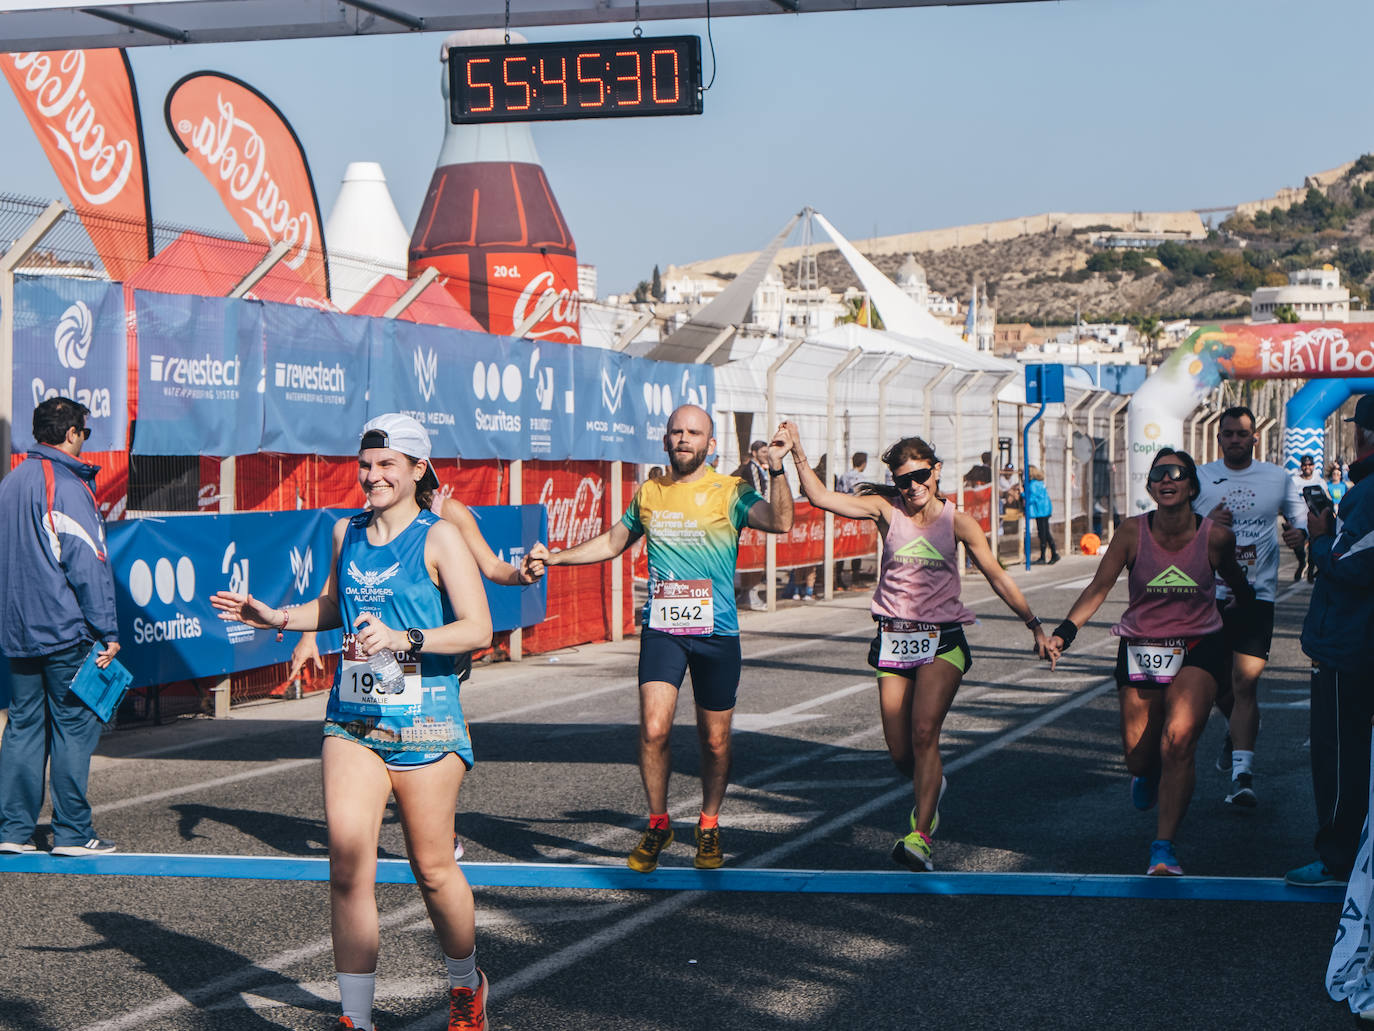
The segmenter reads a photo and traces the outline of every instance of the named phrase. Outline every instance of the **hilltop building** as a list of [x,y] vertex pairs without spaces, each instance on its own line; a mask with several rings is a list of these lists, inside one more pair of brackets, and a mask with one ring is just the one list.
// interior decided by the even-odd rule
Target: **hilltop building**
[[1251,322],[1261,323],[1277,321],[1276,310],[1283,306],[1291,306],[1299,321],[1325,321],[1344,322],[1349,320],[1350,306],[1350,291],[1340,285],[1340,272],[1328,263],[1320,269],[1299,269],[1288,274],[1289,282],[1286,286],[1257,288],[1252,294],[1251,311]]

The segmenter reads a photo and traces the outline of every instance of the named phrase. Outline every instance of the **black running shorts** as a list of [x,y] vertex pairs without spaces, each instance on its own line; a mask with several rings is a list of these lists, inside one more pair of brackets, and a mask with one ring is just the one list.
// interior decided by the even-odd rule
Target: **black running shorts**
[[642,627],[638,675],[639,683],[666,682],[680,688],[685,673],[690,670],[695,702],[699,708],[710,711],[726,711],[734,708],[742,664],[739,637],[734,635],[677,635]]

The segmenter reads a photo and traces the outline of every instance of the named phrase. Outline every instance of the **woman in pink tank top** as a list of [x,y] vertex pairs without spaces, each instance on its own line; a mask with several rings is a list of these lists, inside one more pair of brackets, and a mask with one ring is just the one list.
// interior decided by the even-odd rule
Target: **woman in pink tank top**
[[879,627],[869,651],[869,664],[877,670],[881,722],[890,756],[899,770],[912,778],[914,801],[908,827],[889,850],[894,861],[915,871],[933,870],[930,839],[938,824],[938,805],[945,786],[939,744],[943,722],[971,658],[963,627],[976,619],[960,599],[959,543],[995,591],[1031,630],[1038,653],[1048,657],[1049,643],[1020,590],[997,561],[976,521],[939,495],[938,484],[942,464],[931,447],[918,437],[903,438],[888,448],[881,458],[893,474],[894,486],[860,483],[857,495],[830,491],[807,463],[795,424],[784,423],[781,431],[788,439],[804,495],[813,506],[840,516],[875,521],[885,543],[871,612]]
[[1128,569],[1128,606],[1111,632],[1120,638],[1116,674],[1125,762],[1132,776],[1131,796],[1136,808],[1146,810],[1158,804],[1156,839],[1152,842],[1147,875],[1182,875],[1173,841],[1194,789],[1194,752],[1226,668],[1226,650],[1221,636],[1222,620],[1215,601],[1216,572],[1231,586],[1241,606],[1254,600],[1254,592],[1235,556],[1235,537],[1229,529],[1192,513],[1191,502],[1200,490],[1195,462],[1187,453],[1165,447],[1156,452],[1146,486],[1158,508],[1125,521],[1113,537],[1091,583],[1084,589],[1051,639],[1051,667],[1108,596],[1123,569]]

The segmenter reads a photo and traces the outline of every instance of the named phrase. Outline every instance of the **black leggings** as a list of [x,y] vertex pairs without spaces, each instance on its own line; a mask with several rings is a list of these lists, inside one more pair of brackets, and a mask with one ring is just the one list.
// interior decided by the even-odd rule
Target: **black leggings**
[[1037,516],[1035,520],[1037,534],[1042,558],[1048,546],[1051,557],[1057,555],[1057,549],[1053,537],[1050,532],[1050,516]]

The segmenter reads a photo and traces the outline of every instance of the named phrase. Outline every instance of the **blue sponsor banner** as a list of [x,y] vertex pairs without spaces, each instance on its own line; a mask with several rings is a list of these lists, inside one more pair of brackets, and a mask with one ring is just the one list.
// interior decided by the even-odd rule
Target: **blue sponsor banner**
[[708,365],[686,365],[636,358],[609,351],[580,347],[572,348],[576,420],[573,429],[572,457],[582,459],[616,460],[645,463],[663,462],[664,457],[662,440],[669,414],[678,406],[689,402],[710,411],[714,386],[714,369]]
[[333,512],[313,511],[200,515],[120,521],[106,526],[110,559],[114,569],[121,644],[120,658],[133,674],[135,687],[236,672],[287,660],[299,634],[289,634],[278,644],[275,632],[222,621],[210,605],[209,597],[222,588],[248,592],[279,605],[312,600],[323,589],[332,552]]
[[457,418],[459,456],[473,458],[523,459],[527,457],[526,432],[523,397],[526,393],[527,369],[531,346],[527,342],[467,331],[458,331],[455,361],[459,380],[464,381],[457,394],[448,401]]
[[292,454],[355,455],[362,426],[367,418],[369,340],[380,320],[350,316],[267,302],[264,306],[264,417],[260,448],[265,451]]
[[14,450],[21,453],[33,445],[31,413],[44,399],[65,395],[88,408],[91,414],[86,423],[93,431],[86,448],[90,451],[124,450],[128,439],[127,373],[128,361],[127,329],[122,285],[66,278],[17,276],[15,286],[12,406],[13,415],[12,442]]
[[583,349],[577,346],[548,343],[526,343],[527,356],[521,364],[527,373],[525,390],[523,394],[526,453],[521,457],[539,460],[562,460],[574,457],[573,444],[576,427],[575,396],[573,385],[574,353]]
[[[237,672],[287,661],[300,635],[289,631],[278,644],[275,631],[254,629],[220,620],[208,599],[221,588],[255,595],[278,607],[314,600],[324,588],[332,560],[332,530],[338,519],[354,513],[348,511],[307,510],[291,512],[191,515],[107,523],[108,554],[114,571],[121,644],[120,659],[133,674],[135,687]],[[535,541],[547,538],[547,514],[541,505],[472,507],[484,537],[500,557],[517,564]],[[546,587],[543,581],[526,587],[500,586],[484,582],[496,630],[535,625],[545,617]],[[318,643],[321,653],[340,650],[339,632],[322,633]]]
[[263,426],[262,360],[263,306],[229,299],[139,291],[135,293],[139,348],[139,407],[132,452],[141,455],[176,455],[192,453],[221,456],[246,454],[258,451]]
[[[543,505],[521,505],[517,506],[470,506],[469,510],[477,521],[482,536],[499,558],[519,567],[521,560],[535,542],[547,540],[547,511]],[[530,585],[516,587],[494,584],[483,578],[494,630],[507,630],[536,625],[545,619],[548,581],[541,579]]]
[[429,429],[434,457],[447,458],[459,456],[460,449],[459,419],[467,419],[469,406],[460,403],[468,397],[472,379],[467,364],[459,359],[458,343],[452,330],[397,320],[378,320],[370,338],[368,418],[388,412],[402,412],[415,418]]

